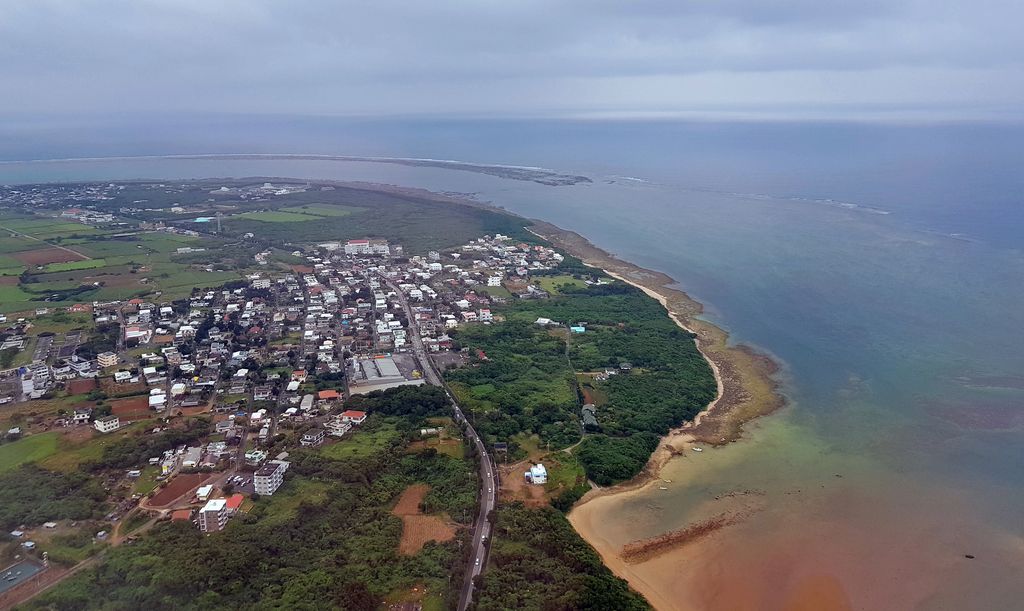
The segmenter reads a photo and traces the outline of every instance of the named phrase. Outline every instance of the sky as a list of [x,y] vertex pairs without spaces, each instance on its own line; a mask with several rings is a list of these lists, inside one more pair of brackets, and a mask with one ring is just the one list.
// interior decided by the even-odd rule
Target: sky
[[676,116],[1006,118],[1024,118],[1024,3],[1019,0],[714,0],[429,1],[379,0],[2,0],[0,12],[0,114],[190,112],[380,116],[403,115],[630,117]]

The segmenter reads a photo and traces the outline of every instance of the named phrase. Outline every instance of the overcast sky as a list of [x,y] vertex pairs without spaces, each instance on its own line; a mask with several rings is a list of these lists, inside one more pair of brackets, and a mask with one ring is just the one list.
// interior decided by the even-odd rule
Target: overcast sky
[[496,1],[298,0],[3,0],[0,13],[0,113],[163,111],[365,115],[418,114],[624,116],[726,114],[805,117],[903,114],[948,117],[1019,117],[1024,114],[1024,3],[1020,0],[853,0]]

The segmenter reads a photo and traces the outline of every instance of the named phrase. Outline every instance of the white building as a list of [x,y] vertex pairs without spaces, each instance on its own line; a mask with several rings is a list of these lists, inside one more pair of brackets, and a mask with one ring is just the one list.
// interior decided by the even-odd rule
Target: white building
[[119,418],[115,415],[110,415],[96,419],[94,422],[95,429],[101,433],[108,433],[117,430],[120,426]]
[[538,463],[529,470],[524,473],[527,482],[534,484],[545,484],[547,481],[547,474],[546,469],[542,464]]
[[184,468],[197,468],[202,458],[202,447],[190,447],[186,449],[181,465]]
[[214,499],[207,502],[205,506],[199,511],[199,525],[201,530],[206,533],[215,532],[222,530],[228,521],[228,515],[225,499]]
[[358,239],[346,242],[344,249],[347,255],[373,254],[382,255],[390,255],[390,249],[388,241],[380,239]]
[[119,361],[118,355],[113,352],[104,352],[97,355],[97,359],[100,366],[105,368],[108,367],[112,367],[117,365]]
[[283,482],[283,476],[289,465],[288,462],[280,460],[273,460],[258,469],[254,474],[253,481],[256,494],[263,496],[271,496],[280,487]]
[[300,440],[300,444],[305,447],[313,447],[318,446],[323,443],[326,433],[325,429],[315,428],[303,434]]

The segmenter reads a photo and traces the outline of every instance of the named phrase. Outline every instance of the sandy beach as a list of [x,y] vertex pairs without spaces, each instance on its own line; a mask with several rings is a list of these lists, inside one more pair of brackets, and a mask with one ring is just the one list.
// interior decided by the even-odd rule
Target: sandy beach
[[664,436],[642,473],[632,480],[615,486],[595,489],[583,497],[568,517],[578,532],[597,549],[607,566],[643,595],[658,609],[692,609],[695,600],[678,591],[678,583],[671,589],[664,585],[672,581],[672,567],[657,561],[658,557],[686,545],[695,543],[716,531],[742,521],[742,512],[708,517],[705,522],[691,525],[677,532],[663,533],[654,539],[633,542],[623,546],[614,544],[603,535],[601,514],[636,497],[646,488],[658,485],[666,465],[675,457],[684,455],[697,445],[719,446],[740,439],[744,423],[778,409],[785,404],[773,375],[778,371],[778,365],[770,358],[746,346],[729,344],[727,332],[699,317],[703,306],[684,292],[672,287],[677,283],[671,277],[620,260],[592,244],[584,237],[542,221],[536,221],[531,231],[588,264],[640,289],[663,305],[676,324],[694,335],[698,348],[712,366],[718,386],[718,396],[693,421],[685,423]]

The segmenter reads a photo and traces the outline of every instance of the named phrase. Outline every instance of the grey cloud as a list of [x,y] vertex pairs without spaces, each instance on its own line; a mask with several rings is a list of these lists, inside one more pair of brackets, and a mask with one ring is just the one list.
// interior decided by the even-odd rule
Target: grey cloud
[[683,112],[707,105],[745,106],[834,104],[840,92],[860,105],[903,104],[925,108],[1004,105],[1024,102],[1024,42],[1015,30],[1024,13],[1018,1],[820,0],[746,0],[509,2],[391,1],[376,2],[221,0],[8,0],[0,8],[0,111],[204,110],[250,112],[339,113]]

